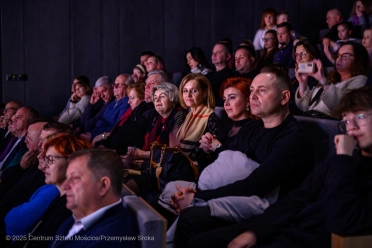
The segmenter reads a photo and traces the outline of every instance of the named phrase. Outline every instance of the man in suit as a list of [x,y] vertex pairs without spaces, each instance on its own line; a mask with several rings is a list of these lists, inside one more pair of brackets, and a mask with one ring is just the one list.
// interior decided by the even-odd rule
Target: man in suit
[[[123,166],[120,157],[115,153],[109,150],[99,149],[90,149],[88,150],[80,150],[70,156],[69,163],[63,188],[66,192],[67,203],[66,207],[72,211],[73,216],[64,222],[55,235],[55,240],[52,247],[89,247],[93,245],[98,247],[102,246],[119,247],[134,247],[134,241],[120,240],[120,237],[134,237],[133,225],[130,217],[127,211],[123,206],[120,196],[122,187]],[[90,237],[88,240],[84,237]]]

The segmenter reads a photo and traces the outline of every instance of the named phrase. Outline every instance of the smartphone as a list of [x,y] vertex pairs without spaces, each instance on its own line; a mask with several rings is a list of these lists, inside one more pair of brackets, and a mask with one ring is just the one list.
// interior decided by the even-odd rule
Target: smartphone
[[314,73],[315,71],[315,66],[313,62],[307,62],[305,63],[298,63],[298,73]]

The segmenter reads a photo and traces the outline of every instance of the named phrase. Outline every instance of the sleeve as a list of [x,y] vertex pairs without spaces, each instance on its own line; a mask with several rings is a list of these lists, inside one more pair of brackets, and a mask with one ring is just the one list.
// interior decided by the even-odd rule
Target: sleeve
[[297,89],[295,93],[295,101],[297,106],[300,110],[305,111],[309,108],[309,104],[315,92],[316,87],[310,90],[308,86],[307,87],[305,94],[301,97],[298,97],[299,86]]
[[356,187],[356,183],[358,179],[356,175],[356,169],[357,165],[354,161],[353,157],[345,155],[335,155],[330,166],[325,185],[326,193],[326,198],[324,210],[325,223],[329,231],[342,235],[351,235],[372,227],[372,195],[370,179],[360,184],[368,184],[363,188],[359,188],[357,193]]
[[60,192],[53,184],[44,186],[34,193],[29,202],[23,204],[12,209],[7,215],[5,219],[6,229],[6,233],[9,235],[22,235],[30,232],[33,227],[36,223],[38,221],[54,199],[59,196]]
[[84,111],[85,108],[88,104],[90,100],[90,96],[86,95],[77,103],[70,103],[70,109],[69,109],[62,115],[58,121],[67,124],[69,124],[76,120],[81,116]]
[[225,186],[213,190],[199,191],[195,193],[195,197],[207,201],[211,199],[228,196],[249,196],[256,195],[259,197],[263,197],[283,182],[290,180],[292,181],[299,180],[299,178],[310,170],[309,166],[312,166],[313,156],[311,145],[304,137],[297,132],[293,132],[292,134],[287,134],[279,139],[272,145],[272,149],[269,156],[263,161],[259,167],[250,174],[247,178]]
[[179,129],[183,123],[187,115],[187,113],[186,112],[181,110],[182,111],[179,111],[175,114],[174,119],[174,124],[172,132],[172,135],[176,135]]
[[214,135],[216,135],[220,133],[223,128],[223,125],[221,121],[215,113],[213,112],[209,117],[206,131],[203,133],[209,132]]
[[257,29],[257,31],[254,38],[253,43],[255,47],[255,50],[261,50],[264,48],[261,45],[262,34],[264,30],[259,29],[258,31]]

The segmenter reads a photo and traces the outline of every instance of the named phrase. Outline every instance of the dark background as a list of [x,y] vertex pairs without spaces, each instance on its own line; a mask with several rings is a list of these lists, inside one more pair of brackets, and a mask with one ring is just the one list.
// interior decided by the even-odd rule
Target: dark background
[[[319,29],[327,28],[325,21],[326,11],[337,6],[347,20],[354,1],[350,0],[22,0],[1,0],[1,32],[0,36],[1,46],[0,54],[1,58],[1,101],[6,103],[11,100],[17,100],[37,109],[43,116],[52,116],[62,110],[70,95],[71,82],[75,76],[83,74],[89,76],[92,87],[97,78],[106,75],[115,78],[119,73],[130,72],[138,62],[141,51],[150,50],[162,56],[169,72],[188,72],[183,59],[185,51],[194,46],[201,47],[209,60],[214,43],[221,38],[230,38],[235,48],[240,41],[248,38],[253,40],[255,33],[259,27],[262,14],[267,7],[274,7],[277,11],[286,10],[289,14],[290,21],[296,31],[313,39],[317,39]],[[28,74],[28,81],[5,81],[5,74]]]

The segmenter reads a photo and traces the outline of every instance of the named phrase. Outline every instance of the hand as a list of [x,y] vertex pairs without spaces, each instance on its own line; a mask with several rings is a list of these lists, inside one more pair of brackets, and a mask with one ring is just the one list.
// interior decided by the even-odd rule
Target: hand
[[94,105],[98,102],[100,98],[100,94],[96,92],[95,92],[91,95],[90,104]]
[[328,38],[323,38],[322,42],[325,50],[326,45],[328,49],[330,43],[330,39]]
[[26,169],[33,164],[35,159],[35,155],[36,155],[38,151],[36,149],[34,150],[30,150],[25,153],[22,158],[20,162],[20,165],[22,169]]
[[199,147],[203,149],[205,152],[209,152],[210,151],[211,143],[213,139],[213,135],[208,132],[207,133],[203,135],[199,141],[200,145]]
[[307,87],[308,75],[309,77],[308,73],[299,73],[297,69],[295,72],[295,76],[297,80],[298,81],[300,86],[302,86],[303,85],[306,89]]
[[95,137],[94,138],[92,141],[93,146],[95,146],[95,144],[103,139],[102,136],[102,134],[100,134]]
[[246,248],[254,246],[256,244],[257,240],[255,233],[251,231],[247,231],[245,232],[244,232],[238,236],[229,243],[228,248]]
[[218,140],[217,139],[215,135],[213,135],[213,139],[210,146],[210,150],[215,151],[217,147],[218,144],[220,144],[222,143]]
[[340,134],[341,135],[336,135],[334,139],[336,151],[336,154],[341,155],[341,154],[346,155],[352,156],[354,150],[357,144],[357,142],[353,137],[348,135]]
[[73,93],[71,96],[71,101],[78,101],[79,99],[79,98],[76,93]]
[[326,79],[324,75],[323,65],[322,64],[321,60],[317,59],[315,59],[311,62],[313,62],[317,69],[316,72],[307,74],[312,77],[313,77],[323,85],[326,83]]
[[170,204],[171,208],[175,210],[176,213],[180,213],[181,211],[189,206],[192,201],[194,197],[195,189],[191,187],[183,188],[182,186],[178,185],[176,185],[176,188],[178,191],[174,193],[171,197],[172,199]]
[[80,137],[85,139],[89,141],[91,140],[91,133],[87,132],[88,133],[82,134],[81,133]]
[[132,80],[133,78],[134,82],[138,82],[139,78],[138,75],[134,74],[132,74]]

